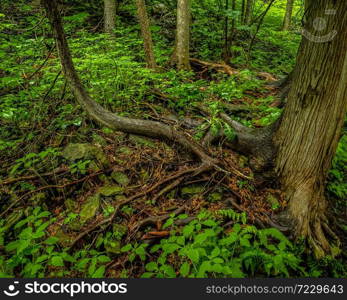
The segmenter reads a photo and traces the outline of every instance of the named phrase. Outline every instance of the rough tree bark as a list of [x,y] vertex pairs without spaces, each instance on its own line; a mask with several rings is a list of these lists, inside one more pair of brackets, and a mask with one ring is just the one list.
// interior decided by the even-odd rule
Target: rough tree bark
[[104,29],[105,33],[112,34],[110,35],[114,34],[115,25],[116,7],[116,0],[104,0]]
[[[339,141],[347,107],[347,1],[323,0],[312,1],[307,17],[303,39],[301,43],[291,89],[289,93],[287,103],[277,131],[274,136],[274,143],[277,149],[276,171],[287,194],[288,202],[288,209],[287,214],[295,229],[296,236],[306,237],[315,250],[315,254],[319,257],[330,251],[330,245],[325,234],[331,232],[326,223],[327,202],[324,196],[325,181]],[[320,17],[325,15],[326,11],[333,9],[333,16],[326,15],[326,25],[325,32],[321,32],[323,27],[314,25]]]
[[148,68],[156,69],[157,67],[155,60],[153,49],[152,35],[151,34],[149,23],[149,19],[147,13],[145,2],[145,0],[136,0],[137,11],[139,22],[141,27],[141,31],[143,39],[144,45],[145,58],[147,63]]
[[282,29],[283,31],[287,31],[289,28],[291,24],[292,12],[293,12],[294,0],[287,0],[286,10],[283,23]]
[[177,57],[177,66],[178,70],[190,70],[189,55],[190,33],[190,28],[191,0],[177,0],[177,25],[176,36],[177,44],[175,54]]

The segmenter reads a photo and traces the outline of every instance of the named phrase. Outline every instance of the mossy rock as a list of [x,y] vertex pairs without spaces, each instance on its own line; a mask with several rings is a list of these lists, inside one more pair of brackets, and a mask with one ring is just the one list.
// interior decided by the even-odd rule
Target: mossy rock
[[151,140],[150,139],[135,135],[130,135],[129,138],[129,140],[135,144],[140,146],[144,146],[152,148],[155,148],[156,146],[156,144]]
[[266,201],[270,204],[271,208],[271,209],[275,210],[279,208],[280,208],[280,204],[278,199],[273,195],[272,194],[268,194],[266,198]]
[[98,192],[102,195],[108,197],[122,194],[124,192],[124,188],[120,186],[116,185],[110,186],[104,186],[100,188]]
[[183,195],[190,195],[201,194],[206,189],[203,186],[199,185],[191,185],[182,188],[181,193]]
[[90,196],[82,206],[80,213],[80,220],[82,224],[83,224],[92,218],[96,215],[99,209],[100,205],[100,196],[97,192],[97,194]]
[[70,144],[66,146],[62,153],[62,156],[69,161],[73,162],[81,159],[88,160],[95,160],[99,162],[104,166],[108,166],[109,162],[106,156],[103,151],[99,148],[93,145],[80,143],[70,143]]
[[115,171],[111,173],[111,178],[115,181],[122,186],[126,186],[128,185],[130,181],[127,175],[121,172],[117,172]]

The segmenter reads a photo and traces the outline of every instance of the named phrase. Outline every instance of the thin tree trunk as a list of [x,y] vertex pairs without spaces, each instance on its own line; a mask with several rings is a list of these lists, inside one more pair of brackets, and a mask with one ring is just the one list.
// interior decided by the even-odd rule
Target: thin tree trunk
[[241,19],[240,21],[242,25],[244,25],[245,19],[245,1],[247,0],[242,0],[241,7]]
[[246,25],[249,25],[251,22],[253,11],[253,4],[254,0],[247,0],[245,11],[245,15],[244,22]]
[[286,10],[284,19],[282,29],[283,31],[287,31],[289,28],[291,24],[292,12],[293,12],[294,0],[287,0]]
[[177,66],[178,70],[189,70],[190,68],[189,58],[190,28],[190,14],[191,0],[177,0],[177,31],[176,35],[177,41],[176,53],[177,59]]
[[[222,53],[222,57],[224,61],[224,62],[228,64],[230,62],[230,58],[229,39],[228,37],[229,33],[229,17],[226,15],[225,14],[224,25],[224,45]],[[225,10],[226,14],[227,12],[229,8],[229,0],[225,0]]]
[[[288,208],[287,215],[293,222],[296,236],[307,238],[314,249],[316,256],[320,257],[329,252],[331,247],[326,237],[326,233],[332,232],[327,227],[325,216],[328,204],[324,196],[324,190],[327,174],[331,166],[331,162],[337,147],[346,114],[347,104],[347,1],[317,0],[311,3],[310,11],[307,17],[307,23],[297,59],[297,65],[294,72],[292,88],[289,93],[286,106],[274,139],[275,144],[278,150],[276,165],[276,170],[288,198]],[[313,21],[325,14],[326,10],[334,8],[336,14],[332,16],[326,16],[327,26],[323,33],[319,27],[311,33]]]
[[151,34],[147,12],[145,2],[145,0],[136,0],[137,12],[141,28],[142,38],[143,36],[144,47],[145,57],[147,64],[148,68],[156,69],[157,67],[155,60],[153,49],[152,35]]
[[[231,22],[231,27],[229,31],[229,19],[226,15],[225,21],[224,40],[225,40],[224,47],[222,55],[223,60],[226,64],[230,64],[230,60],[232,56],[231,49],[232,43],[233,41],[236,28],[236,19],[234,16]],[[232,11],[236,11],[236,0],[232,0],[231,7]],[[229,0],[226,0],[225,7],[227,11],[229,8]]]
[[116,1],[114,0],[104,0],[104,29],[105,33],[112,34],[114,34],[115,27],[116,7]]

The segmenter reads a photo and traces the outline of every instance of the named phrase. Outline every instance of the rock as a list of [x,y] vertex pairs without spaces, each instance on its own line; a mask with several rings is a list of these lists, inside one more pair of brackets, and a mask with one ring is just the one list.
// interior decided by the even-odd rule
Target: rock
[[119,195],[123,193],[124,192],[124,188],[120,186],[116,185],[112,186],[104,186],[99,189],[99,193],[104,196],[108,197],[110,196]]
[[121,172],[112,172],[111,175],[112,179],[113,179],[119,184],[122,186],[126,186],[128,185],[130,181],[126,174],[125,174]]
[[151,140],[150,139],[135,135],[130,135],[129,138],[130,141],[137,145],[151,147],[151,148],[155,148],[156,146],[156,144]]
[[83,224],[95,216],[100,206],[100,196],[99,194],[95,194],[95,195],[89,197],[85,203],[82,206],[80,213],[80,220],[82,224]]
[[70,143],[70,144],[66,146],[62,153],[63,157],[68,160],[73,162],[74,161],[81,159],[88,160],[96,160],[100,162],[103,166],[108,166],[109,162],[106,156],[103,151],[99,148],[93,145],[88,144],[76,143]]
[[190,195],[199,194],[203,192],[205,190],[203,186],[199,185],[189,185],[191,186],[187,186],[183,188],[182,187],[181,194],[184,195]]
[[271,207],[271,209],[275,210],[279,208],[280,208],[280,204],[278,200],[274,195],[270,194],[268,194],[266,200],[270,205]]
[[214,192],[210,194],[209,195],[208,197],[209,201],[213,202],[217,202],[222,200],[223,195],[222,194],[217,192]]

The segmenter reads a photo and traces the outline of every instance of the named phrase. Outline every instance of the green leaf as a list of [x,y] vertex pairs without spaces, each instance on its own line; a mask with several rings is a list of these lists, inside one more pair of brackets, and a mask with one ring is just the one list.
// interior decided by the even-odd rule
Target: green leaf
[[167,254],[171,254],[172,253],[178,249],[180,248],[180,246],[176,244],[170,243],[166,244],[165,243],[162,247],[163,251],[167,253]]
[[186,225],[183,229],[183,233],[184,237],[188,237],[193,233],[195,226],[190,224],[188,225]]
[[104,255],[100,255],[102,256],[98,256],[98,262],[105,263],[107,263],[111,261],[111,260],[108,256]]
[[220,252],[220,249],[217,247],[215,247],[211,253],[210,257],[213,258],[219,256]]
[[146,270],[151,272],[156,271],[158,270],[158,266],[156,262],[149,262],[151,263],[147,263],[145,267]]
[[129,244],[125,245],[125,246],[121,248],[121,252],[127,252],[131,250],[133,248],[131,244]]
[[188,252],[186,253],[189,259],[194,263],[198,263],[199,259],[199,254],[198,250],[194,249],[190,249],[186,251]]
[[48,238],[43,242],[48,245],[52,245],[56,244],[59,240],[59,238],[55,237],[50,237]]
[[184,262],[181,267],[179,273],[180,271],[180,274],[184,277],[185,277],[189,274],[190,270],[190,265],[188,264],[190,263]]
[[100,278],[104,277],[105,270],[105,266],[100,266],[94,273],[92,276],[92,278]]
[[170,278],[175,278],[176,276],[176,274],[172,266],[168,265],[164,265],[160,267],[160,270],[164,272],[166,276],[167,275]]
[[50,265],[58,267],[63,267],[64,265],[64,264],[63,260],[61,256],[54,256],[51,259],[51,261]]
[[154,274],[155,273],[150,272],[146,272],[142,274],[141,277],[142,278],[152,278]]

